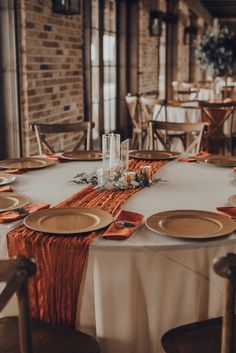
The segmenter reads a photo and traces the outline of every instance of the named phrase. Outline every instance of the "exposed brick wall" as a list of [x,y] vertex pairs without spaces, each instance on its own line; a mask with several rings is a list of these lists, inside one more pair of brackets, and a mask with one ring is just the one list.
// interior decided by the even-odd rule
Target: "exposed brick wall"
[[185,27],[189,25],[189,18],[188,20],[189,13],[187,5],[182,1],[179,2],[178,21],[178,36],[177,57],[177,62],[176,75],[175,80],[182,82],[183,81],[188,82],[189,78],[189,46],[188,44],[184,44],[184,31]]
[[[82,15],[71,16],[69,17],[52,13],[52,4],[51,0],[22,0],[19,8],[21,21],[20,26],[20,63],[22,102],[22,114],[23,146],[25,155],[38,153],[34,134],[29,129],[30,124],[36,122],[56,123],[73,122],[83,118],[84,113],[83,108],[83,74],[82,70],[83,66],[82,55],[83,46]],[[70,141],[68,138],[68,145]]]
[[157,46],[158,42],[158,38],[154,36],[150,36],[149,31],[149,14],[150,10],[156,10],[152,5],[155,1],[151,2],[150,0],[140,0],[139,15],[139,49],[139,92],[145,93],[159,90],[158,89],[158,77],[157,73],[158,65],[158,50]]

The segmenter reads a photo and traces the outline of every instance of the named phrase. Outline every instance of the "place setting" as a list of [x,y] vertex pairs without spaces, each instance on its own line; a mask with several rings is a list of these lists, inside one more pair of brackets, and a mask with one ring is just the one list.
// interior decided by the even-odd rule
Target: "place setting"
[[13,183],[16,179],[17,178],[13,175],[9,174],[2,174],[0,171],[0,187],[3,186]]
[[19,174],[23,173],[28,170],[34,170],[44,168],[55,165],[57,163],[53,160],[47,159],[48,158],[34,157],[23,157],[21,158],[10,159],[2,160],[0,162],[0,173],[3,174]]
[[161,235],[184,239],[197,240],[204,240],[216,238],[228,235],[234,232],[236,228],[236,224],[230,217],[214,212],[199,210],[172,210],[154,214],[147,218],[145,224],[150,230]]
[[204,165],[219,167],[236,167],[236,158],[235,156],[217,155],[210,155],[206,156],[197,156],[196,159],[197,162]]
[[142,160],[158,160],[156,161],[163,160],[172,160],[177,158],[180,157],[181,153],[182,152],[162,151],[156,151],[148,150],[144,150],[142,151],[133,151],[129,153],[130,158],[132,158]]
[[76,150],[74,151],[58,152],[45,154],[45,158],[49,160],[55,161],[60,163],[78,161],[97,161],[102,160],[102,154],[100,151],[88,150]]
[[16,176],[9,174],[0,174],[0,192],[13,192],[13,187],[12,183],[16,180]]
[[5,223],[15,221],[24,218],[28,215],[41,209],[48,208],[50,207],[50,205],[45,203],[31,203],[30,199],[27,195],[8,191],[9,192],[0,192],[0,223]]

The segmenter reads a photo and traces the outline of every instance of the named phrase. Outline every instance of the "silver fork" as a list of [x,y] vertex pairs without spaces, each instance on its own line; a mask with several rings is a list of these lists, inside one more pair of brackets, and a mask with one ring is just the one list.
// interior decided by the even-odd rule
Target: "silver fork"
[[30,212],[29,211],[22,208],[19,208],[12,210],[15,211],[19,213],[20,214],[24,215],[28,215]]
[[120,221],[115,221],[115,223],[116,227],[121,228],[126,228],[135,227],[136,225],[134,222],[122,220],[118,220]]

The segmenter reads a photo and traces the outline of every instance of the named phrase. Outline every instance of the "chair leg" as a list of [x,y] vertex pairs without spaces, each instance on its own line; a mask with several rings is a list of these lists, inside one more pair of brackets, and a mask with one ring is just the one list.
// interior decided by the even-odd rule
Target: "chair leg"
[[135,149],[135,133],[133,133],[132,136],[131,140],[131,144],[130,148]]
[[139,133],[138,136],[138,150],[142,150],[142,133]]

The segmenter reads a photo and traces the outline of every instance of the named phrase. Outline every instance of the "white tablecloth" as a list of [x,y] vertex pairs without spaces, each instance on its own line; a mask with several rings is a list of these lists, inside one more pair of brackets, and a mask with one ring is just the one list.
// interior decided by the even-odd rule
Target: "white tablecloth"
[[[190,107],[183,107],[167,106],[166,111],[167,109],[167,121],[172,122],[189,122],[193,123],[202,121],[201,120],[201,109],[196,108],[196,106],[195,102],[191,102]],[[156,120],[165,121],[166,118],[165,113],[165,107],[160,108],[161,106],[157,104],[154,108],[153,115],[153,119]],[[157,113],[160,112],[159,114]]]
[[[236,251],[236,234],[210,241],[186,241],[159,235],[148,230],[144,225],[126,241],[117,241],[105,240],[99,237],[90,246],[88,261],[78,303],[77,320],[76,327],[95,336],[101,344],[101,353],[161,353],[160,337],[167,329],[193,321],[221,315],[222,279],[212,272],[212,259],[229,251]],[[142,213],[146,218],[153,213],[174,209],[195,209],[215,211],[216,206],[227,205],[227,198],[236,192],[236,182],[230,169],[209,167],[193,163],[186,164],[175,161],[167,164],[157,174],[169,183],[160,183],[137,193],[124,205],[125,209]],[[76,173],[92,170],[96,164],[89,162],[71,162],[17,176],[15,191],[28,194],[33,201],[50,202],[54,205],[80,189],[78,185],[68,182]],[[0,225],[0,250],[1,258],[7,258],[6,241],[6,232],[16,225],[12,223],[8,225]],[[15,305],[12,303],[7,312],[15,313]]]

